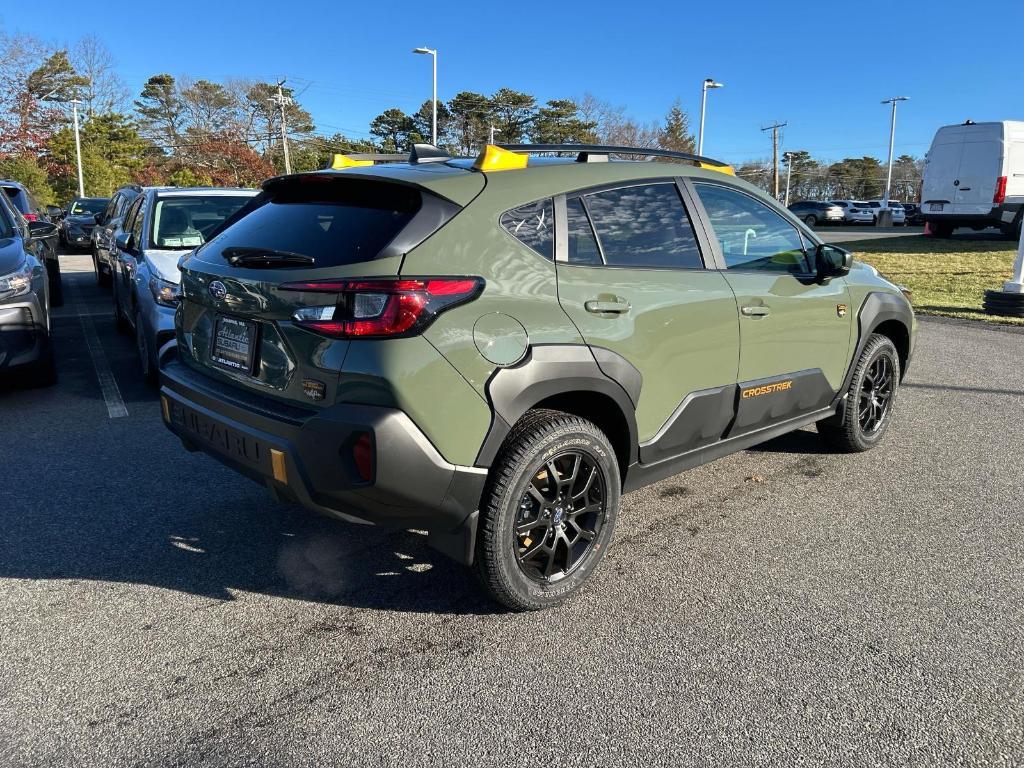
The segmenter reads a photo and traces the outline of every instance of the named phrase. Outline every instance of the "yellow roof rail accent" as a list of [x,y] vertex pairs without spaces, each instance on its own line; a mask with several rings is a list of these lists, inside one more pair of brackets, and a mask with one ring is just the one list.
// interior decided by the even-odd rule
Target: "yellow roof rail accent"
[[528,164],[528,155],[519,153],[502,148],[492,144],[488,144],[482,150],[473,164],[473,168],[485,172],[509,170],[526,168]]
[[712,170],[735,176],[736,174],[734,168],[730,165],[715,165],[713,164],[700,162],[698,166],[704,169]]
[[373,166],[374,160],[361,160],[353,159],[343,154],[334,154],[329,169],[339,170],[347,168]]

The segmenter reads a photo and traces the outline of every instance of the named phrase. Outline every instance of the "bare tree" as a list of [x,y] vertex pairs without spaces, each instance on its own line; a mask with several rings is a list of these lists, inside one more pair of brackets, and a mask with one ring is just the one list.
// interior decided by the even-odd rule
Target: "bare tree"
[[126,85],[116,71],[116,63],[110,51],[96,35],[87,34],[78,41],[71,52],[71,61],[77,73],[86,79],[86,84],[80,90],[79,98],[84,102],[84,111],[87,117],[115,112],[123,112],[128,108],[130,94]]

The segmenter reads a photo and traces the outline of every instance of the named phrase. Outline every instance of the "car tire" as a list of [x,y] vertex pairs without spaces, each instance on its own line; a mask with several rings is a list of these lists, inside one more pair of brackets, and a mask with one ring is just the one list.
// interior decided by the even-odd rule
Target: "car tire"
[[100,265],[97,251],[93,248],[92,257],[97,285],[101,288],[105,288],[111,286],[111,277],[109,273],[104,272]]
[[813,227],[817,224],[817,220],[816,216],[812,215],[807,215],[804,219],[805,224],[809,227]]
[[157,381],[156,366],[154,362],[154,355],[151,353],[146,335],[141,313],[136,312],[134,320],[135,326],[136,347],[139,355],[142,377],[147,384],[155,385]]
[[52,258],[47,259],[47,264],[46,262],[50,307],[62,307],[64,303],[62,281],[59,259],[55,252]]
[[491,469],[482,504],[473,570],[484,589],[495,601],[514,611],[540,610],[558,605],[589,579],[606,551],[617,518],[621,488],[619,467],[615,452],[604,433],[590,421],[574,415],[547,409],[530,410],[512,429]]
[[116,284],[112,284],[112,310],[114,322],[117,330],[122,333],[127,333],[129,329],[127,318],[123,312],[120,305],[117,288]]
[[837,451],[846,453],[867,451],[879,443],[888,428],[895,405],[901,374],[900,360],[895,345],[888,337],[878,334],[872,334],[859,357],[848,389],[842,411],[834,417],[817,423],[817,430],[827,444]]

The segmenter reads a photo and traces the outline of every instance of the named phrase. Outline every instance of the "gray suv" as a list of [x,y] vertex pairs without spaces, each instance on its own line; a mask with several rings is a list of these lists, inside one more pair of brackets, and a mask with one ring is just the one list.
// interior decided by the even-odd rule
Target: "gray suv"
[[206,188],[146,188],[127,209],[122,226],[114,233],[112,294],[115,319],[119,330],[134,332],[143,377],[152,384],[156,381],[157,353],[164,344],[174,339],[174,318],[180,295],[179,258],[206,242],[214,231],[253,197],[256,189]]
[[51,296],[46,263],[46,240],[56,234],[55,224],[40,220],[28,222],[15,210],[6,196],[0,195],[0,373],[11,373],[16,381],[37,385],[48,385],[54,383],[56,376],[51,338],[50,303]]

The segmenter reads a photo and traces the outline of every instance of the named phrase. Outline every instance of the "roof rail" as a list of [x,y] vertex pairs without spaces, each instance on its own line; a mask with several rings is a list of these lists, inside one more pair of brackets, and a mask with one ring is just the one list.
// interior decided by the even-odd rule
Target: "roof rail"
[[324,170],[337,170],[354,167],[370,166],[380,162],[405,162],[409,159],[405,154],[383,153],[354,153],[348,154],[334,153],[328,161]]
[[693,162],[702,165],[716,167],[729,167],[727,163],[695,154],[657,148],[634,147],[576,143],[570,144],[497,144],[500,148],[515,152],[535,153],[548,152],[578,152],[577,162],[592,162],[597,158],[591,158],[590,155],[609,155],[613,154],[642,155],[653,157],[663,157]]

